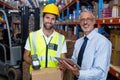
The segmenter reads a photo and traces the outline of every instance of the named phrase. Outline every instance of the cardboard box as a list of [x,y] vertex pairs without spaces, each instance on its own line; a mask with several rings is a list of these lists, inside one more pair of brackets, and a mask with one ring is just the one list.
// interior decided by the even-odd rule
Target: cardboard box
[[43,68],[45,69],[37,70],[33,70],[32,73],[32,80],[62,80],[62,72],[57,68]]
[[73,40],[73,32],[71,28],[70,27],[67,31],[66,35],[66,39],[71,40]]
[[120,66],[120,51],[113,50],[112,52],[111,59],[111,64],[113,64],[115,66]]
[[119,51],[120,51],[120,35],[112,34],[111,35],[110,39],[112,43],[112,45],[114,50]]
[[74,50],[74,47],[75,41],[71,40],[66,40],[67,49],[68,53],[66,55],[67,58],[71,58]]

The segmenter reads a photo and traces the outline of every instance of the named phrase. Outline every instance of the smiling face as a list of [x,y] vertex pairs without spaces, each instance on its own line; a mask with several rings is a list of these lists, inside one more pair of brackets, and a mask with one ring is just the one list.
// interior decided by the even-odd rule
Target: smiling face
[[52,14],[48,14],[46,13],[43,17],[43,21],[44,29],[49,30],[51,30],[53,27],[54,29],[54,27],[56,20],[56,16]]
[[80,23],[80,25],[82,29],[85,33],[86,35],[90,33],[94,28],[95,20],[95,18],[91,12],[85,11],[81,13],[79,17]]

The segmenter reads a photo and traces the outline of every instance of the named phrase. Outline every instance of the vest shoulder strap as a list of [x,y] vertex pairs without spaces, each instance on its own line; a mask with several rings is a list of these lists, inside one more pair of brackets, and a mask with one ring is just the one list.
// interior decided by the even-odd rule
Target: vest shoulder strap
[[58,35],[58,39],[59,37],[58,41],[58,45],[57,52],[56,56],[59,57],[60,57],[62,45],[62,40],[63,42],[62,37],[62,36],[59,32]]

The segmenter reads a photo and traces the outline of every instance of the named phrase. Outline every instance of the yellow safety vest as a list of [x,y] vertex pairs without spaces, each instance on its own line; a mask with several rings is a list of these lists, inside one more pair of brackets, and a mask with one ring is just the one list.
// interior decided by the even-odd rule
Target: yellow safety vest
[[[39,30],[35,32],[31,32],[29,35],[30,46],[31,52],[31,56],[35,54],[37,54],[38,58],[40,62],[41,68],[50,67],[57,67],[58,66],[58,62],[57,61],[54,57],[60,57],[61,53],[62,49],[61,51],[62,47],[63,43],[64,43],[65,37],[61,34],[57,32],[55,32],[55,36],[53,36],[48,45],[47,45],[43,35],[40,35],[40,30]],[[30,71],[31,73],[32,70],[32,66]]]

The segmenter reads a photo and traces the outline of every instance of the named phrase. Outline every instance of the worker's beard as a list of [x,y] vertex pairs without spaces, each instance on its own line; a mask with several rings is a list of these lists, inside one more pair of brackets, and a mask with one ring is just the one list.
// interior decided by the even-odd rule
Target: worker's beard
[[46,30],[50,30],[54,28],[54,25],[51,23],[44,23],[44,27]]

